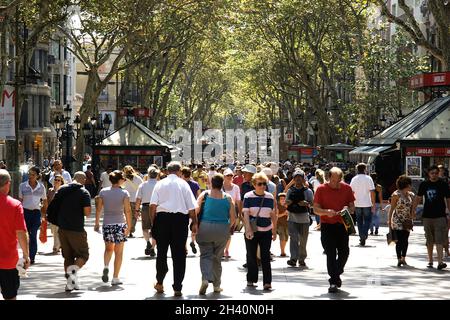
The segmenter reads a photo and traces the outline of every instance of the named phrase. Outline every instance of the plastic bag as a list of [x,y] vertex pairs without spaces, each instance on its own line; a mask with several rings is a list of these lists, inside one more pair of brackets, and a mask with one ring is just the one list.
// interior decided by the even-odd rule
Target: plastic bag
[[43,221],[42,222],[40,228],[39,241],[40,239],[41,243],[46,243],[47,241],[47,221],[45,220]]

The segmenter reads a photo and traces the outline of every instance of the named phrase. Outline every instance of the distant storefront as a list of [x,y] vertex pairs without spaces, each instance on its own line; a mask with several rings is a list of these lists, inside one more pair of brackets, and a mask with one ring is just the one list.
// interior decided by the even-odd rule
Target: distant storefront
[[371,139],[364,141],[364,145],[360,146],[349,153],[351,159],[368,162],[371,168],[378,173],[383,186],[387,189],[386,194],[390,194],[395,188],[395,181],[399,175],[405,174],[413,178],[413,186],[415,190],[420,182],[426,178],[426,170],[429,166],[441,164],[448,168],[450,167],[450,97],[442,97],[434,99],[418,108],[402,119]]
[[288,156],[290,160],[307,163],[313,163],[313,158],[317,155],[317,151],[312,147],[308,145],[303,144],[301,145],[293,145],[289,146],[288,152]]
[[349,152],[354,149],[355,149],[355,147],[347,144],[339,143],[335,143],[337,144],[328,145],[324,147],[324,153],[325,159],[329,162],[345,162],[349,161]]
[[162,167],[166,166],[171,159],[175,149],[170,143],[143,125],[131,119],[123,126],[105,138],[100,145],[96,145],[95,154],[101,170],[105,170],[108,165],[112,165],[114,169],[121,169],[125,166],[130,165],[144,174],[152,163]]

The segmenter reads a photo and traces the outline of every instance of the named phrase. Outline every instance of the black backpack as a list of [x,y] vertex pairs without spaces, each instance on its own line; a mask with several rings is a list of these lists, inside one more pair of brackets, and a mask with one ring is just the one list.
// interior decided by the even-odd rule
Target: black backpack
[[303,187],[300,189],[293,187],[290,188],[291,192],[287,200],[293,201],[292,202],[287,208],[289,212],[294,213],[305,213],[309,212],[307,207],[298,205],[299,202],[305,200],[305,196],[304,193],[306,189],[307,188]]

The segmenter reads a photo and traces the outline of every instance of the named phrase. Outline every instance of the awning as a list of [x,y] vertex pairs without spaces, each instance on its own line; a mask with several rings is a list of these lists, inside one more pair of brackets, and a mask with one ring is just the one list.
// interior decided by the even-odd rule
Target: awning
[[361,146],[349,152],[350,155],[361,155],[376,156],[380,154],[382,152],[387,150],[391,148],[393,146]]

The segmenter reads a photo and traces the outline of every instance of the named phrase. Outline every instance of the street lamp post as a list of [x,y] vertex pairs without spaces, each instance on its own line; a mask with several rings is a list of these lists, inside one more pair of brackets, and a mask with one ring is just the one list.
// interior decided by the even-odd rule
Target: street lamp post
[[91,165],[95,180],[98,181],[98,176],[99,170],[97,161],[97,156],[95,153],[95,149],[96,145],[100,143],[105,137],[108,133],[112,121],[109,115],[105,114],[104,118],[99,117],[98,121],[96,116],[89,117],[87,122],[83,126],[83,132],[85,143],[91,147],[92,151],[92,163]]
[[68,103],[64,109],[64,115],[59,116],[57,115],[53,121],[53,122],[57,135],[58,140],[59,138],[61,145],[65,140],[66,144],[66,154],[63,162],[67,171],[72,174],[71,166],[72,160],[71,150],[72,142],[72,137],[77,141],[79,137],[81,120],[78,114],[73,121],[73,125],[70,124],[72,109]]

